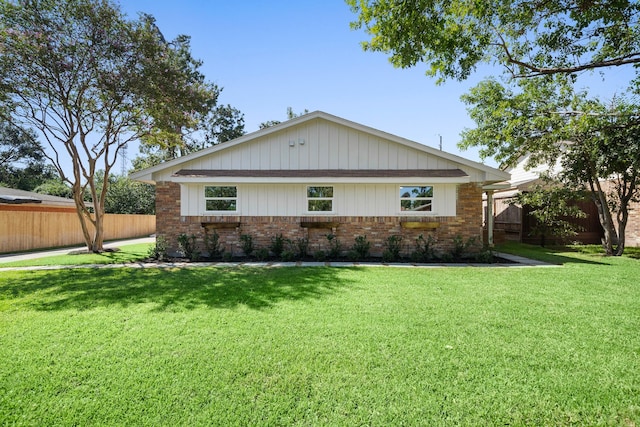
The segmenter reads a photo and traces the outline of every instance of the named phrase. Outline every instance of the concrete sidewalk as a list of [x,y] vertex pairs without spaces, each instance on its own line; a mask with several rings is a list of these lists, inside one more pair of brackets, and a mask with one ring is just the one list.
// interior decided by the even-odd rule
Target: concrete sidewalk
[[[70,254],[70,253],[86,249],[86,246],[75,246],[73,247],[68,247],[60,249],[34,251],[15,254],[8,254],[0,255],[0,266],[5,263],[41,258],[45,257]],[[127,245],[143,243],[151,243],[155,242],[155,236],[151,237],[147,237],[131,239],[120,240],[105,242],[104,247],[105,249],[114,248]]]

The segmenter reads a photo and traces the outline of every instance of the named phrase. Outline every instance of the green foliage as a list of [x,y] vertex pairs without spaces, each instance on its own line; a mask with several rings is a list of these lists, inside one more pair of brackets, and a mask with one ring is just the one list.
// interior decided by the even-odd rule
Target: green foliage
[[279,257],[280,257],[284,249],[286,240],[284,239],[282,234],[280,233],[271,238],[271,243],[269,248],[274,255],[274,256]]
[[411,255],[411,260],[414,262],[427,262],[432,261],[435,257],[433,246],[435,243],[435,239],[430,235],[425,239],[423,234],[420,234],[415,240],[415,248]]
[[366,259],[369,255],[371,243],[367,239],[365,235],[360,235],[355,237],[355,242],[351,249],[356,254],[359,259]]
[[247,234],[243,234],[240,236],[241,246],[241,247],[243,251],[246,256],[251,256],[255,248],[254,247],[253,237],[251,235]]
[[477,238],[471,237],[466,240],[460,235],[456,235],[453,240],[453,247],[448,255],[450,255],[453,261],[457,261],[461,260],[465,258],[469,255],[470,250],[478,246]]
[[148,253],[148,257],[152,259],[160,261],[164,261],[168,259],[168,244],[167,239],[163,236],[157,236],[155,243],[149,248]]
[[268,259],[269,257],[269,250],[266,248],[260,248],[256,250],[255,251],[255,256],[258,261],[264,261]]
[[222,257],[225,252],[223,247],[220,241],[220,236],[214,229],[212,233],[206,233],[204,240],[205,248],[208,253],[210,258],[214,259],[218,259]]
[[339,240],[336,235],[331,233],[326,235],[329,245],[328,257],[331,259],[335,259],[339,258],[341,254],[342,248],[341,242]]
[[544,184],[537,184],[530,189],[515,196],[510,203],[531,207],[529,213],[536,221],[531,230],[531,235],[540,237],[540,244],[544,247],[548,237],[555,237],[562,240],[577,234],[579,227],[567,220],[571,218],[585,218],[586,216],[574,202],[583,199],[584,195],[580,192],[574,191],[562,185],[547,178]]
[[[109,0],[70,0],[52,1],[39,0],[26,2],[0,2],[0,38],[3,42],[0,58],[0,74],[3,78],[0,93],[0,110],[3,119],[18,127],[36,129],[47,144],[45,155],[54,166],[62,180],[72,188],[83,225],[84,237],[89,251],[101,250],[104,236],[102,221],[111,170],[122,149],[131,141],[142,139],[146,142],[175,146],[181,145],[181,131],[188,128],[215,105],[218,89],[205,81],[199,70],[201,63],[190,56],[189,37],[181,36],[170,42],[166,41],[156,26],[153,17],[143,14],[136,20],[130,20]],[[101,169],[105,176],[101,186],[97,184],[95,173]],[[84,193],[89,192],[93,207],[84,202]],[[69,174],[65,169],[69,163],[74,170]]]
[[190,235],[183,233],[178,236],[178,243],[180,251],[185,257],[192,261],[196,261],[200,259],[201,254],[197,247],[196,237],[194,234]]
[[[599,218],[604,231],[604,245],[607,255],[619,255],[623,253],[629,204],[640,198],[640,114],[636,96],[640,91],[640,80],[633,83],[629,90],[630,98],[616,97],[609,104],[588,97],[586,93],[574,91],[569,81],[559,78],[518,81],[518,91],[505,88],[495,81],[482,82],[463,98],[477,127],[464,132],[461,147],[479,147],[482,156],[494,156],[504,166],[513,166],[518,160],[527,156],[527,166],[546,164],[551,168],[559,160],[561,167],[559,178],[564,184],[589,191],[601,214]],[[603,180],[611,180],[613,189],[609,191],[601,185]]]
[[8,124],[0,117],[0,185],[11,188],[30,191],[47,181],[53,179],[56,175],[55,170],[46,164],[41,145],[37,140],[36,134],[32,131]]
[[[151,215],[155,214],[155,186],[148,184],[131,180],[127,176],[117,175],[111,175],[109,178],[109,183],[104,204],[105,213],[118,214],[140,214]],[[96,183],[101,184],[104,178],[104,174],[96,173]]]
[[73,197],[73,193],[71,188],[61,180],[58,178],[53,178],[55,179],[48,180],[44,182],[34,189],[33,191],[40,194],[44,194],[71,199]]
[[281,255],[282,260],[285,262],[290,262],[295,260],[296,258],[296,253],[292,250],[284,250]]
[[301,237],[297,239],[296,240],[293,245],[295,254],[298,259],[304,259],[308,257],[309,239],[306,237]]
[[382,257],[384,262],[394,262],[400,260],[400,254],[401,248],[402,236],[398,235],[392,235],[387,238],[385,245],[385,249]]
[[327,254],[326,252],[322,250],[317,250],[319,251],[314,252],[313,256],[316,261],[321,262],[326,260],[327,258]]
[[464,81],[481,63],[500,64],[508,76],[534,76],[559,73],[572,74],[588,69],[640,63],[640,38],[638,34],[638,17],[640,6],[635,2],[566,2],[559,0],[532,3],[528,0],[503,1],[495,0],[476,1],[470,0],[346,0],[358,17],[351,27],[358,29],[363,28],[372,38],[362,44],[364,49],[389,54],[391,63],[396,67],[407,68],[425,62],[427,75],[438,77],[440,81],[451,78]]

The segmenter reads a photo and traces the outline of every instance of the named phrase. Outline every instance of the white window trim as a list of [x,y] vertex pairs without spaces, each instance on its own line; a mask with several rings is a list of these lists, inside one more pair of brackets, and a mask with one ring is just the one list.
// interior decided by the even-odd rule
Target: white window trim
[[[399,215],[408,216],[438,216],[438,214],[435,210],[436,204],[436,198],[437,194],[435,185],[431,184],[419,183],[421,184],[402,184],[398,186],[396,206],[398,210]],[[400,189],[403,187],[431,187],[433,192],[433,197],[418,197],[408,198],[400,196]],[[402,211],[401,206],[401,202],[404,200],[431,200],[431,211]]]
[[[305,215],[328,215],[335,214],[335,185],[320,184],[316,185],[309,185],[305,186]],[[332,211],[309,211],[309,200],[330,200],[331,201]],[[333,197],[309,197],[308,192],[310,187],[331,187],[333,192]]]
[[[232,215],[240,215],[240,210],[238,192],[238,185],[215,185],[209,184],[202,186],[201,193],[204,198],[204,210],[205,214],[210,214],[225,215],[223,214]],[[206,187],[236,187],[236,197],[206,197]],[[207,210],[206,208],[208,200],[235,200],[235,210]]]

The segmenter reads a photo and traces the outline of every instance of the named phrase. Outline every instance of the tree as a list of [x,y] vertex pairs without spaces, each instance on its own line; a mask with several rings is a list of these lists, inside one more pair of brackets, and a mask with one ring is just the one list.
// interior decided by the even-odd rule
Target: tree
[[[300,113],[295,113],[292,108],[293,107],[287,107],[287,120],[291,120],[292,119],[309,113],[310,112],[306,109]],[[260,124],[258,128],[263,129],[270,127],[271,127],[279,124],[283,122],[276,120],[270,120]]]
[[579,191],[575,191],[560,182],[555,182],[551,177],[542,175],[543,183],[534,185],[529,191],[519,193],[509,202],[523,207],[528,206],[530,209],[529,213],[536,221],[531,230],[531,234],[540,238],[540,245],[544,247],[549,237],[555,237],[563,240],[577,234],[578,227],[568,219],[575,218],[585,218],[586,214],[574,202],[585,197]]
[[182,130],[178,143],[171,145],[158,142],[157,138],[147,138],[140,147],[140,153],[133,161],[133,170],[141,170],[201,149],[237,138],[245,134],[244,125],[244,115],[237,109],[228,104],[218,106],[212,109],[208,114],[198,117],[191,128]]
[[482,63],[501,64],[510,76],[527,77],[551,74],[573,74],[584,70],[638,63],[640,59],[640,33],[639,28],[640,4],[634,1],[550,0],[351,0],[346,0],[358,17],[351,25],[356,29],[364,28],[372,38],[363,44],[364,49],[390,54],[390,61],[395,67],[409,68],[423,61],[427,66],[427,75],[437,77],[441,80],[450,79],[464,80]]
[[[143,214],[150,215],[155,214],[155,187],[152,185],[134,181],[125,176],[112,174],[108,177],[109,181],[109,188],[105,200],[105,213],[116,214]],[[98,173],[98,181],[104,180],[104,174]]]
[[5,122],[0,122],[0,183],[8,187],[30,191],[37,186],[55,176],[55,171],[46,166],[41,146],[37,141],[35,135],[32,131],[9,125]]
[[[204,77],[198,70],[200,63],[189,56],[189,37],[180,36],[170,43],[166,41],[149,15],[141,15],[137,20],[127,20],[117,6],[108,0],[31,0],[0,3],[0,114],[3,120],[25,128],[33,128],[46,143],[45,155],[56,169],[61,179],[71,187],[78,215],[88,250],[101,251],[103,247],[103,218],[109,180],[105,178],[99,186],[95,174],[100,168],[108,178],[120,151],[131,141],[145,137],[162,135],[165,146],[179,144],[181,131],[210,110],[217,99],[217,87],[204,81]],[[85,189],[91,196],[93,211],[85,203]]]
[[[565,182],[588,190],[598,209],[599,219],[604,231],[603,246],[607,255],[620,255],[624,252],[625,236],[629,205],[640,198],[639,182],[640,178],[640,106],[624,98],[615,98],[610,104],[588,98],[585,92],[575,93],[567,82],[558,86],[558,79],[519,80],[518,93],[506,88],[495,81],[484,81],[462,98],[469,106],[470,117],[477,123],[477,128],[465,131],[462,136],[461,147],[480,146],[482,156],[493,156],[504,165],[514,164],[517,159],[525,154],[530,153],[529,167],[544,163],[553,164],[560,158],[562,167],[559,177]],[[637,85],[630,91],[637,96],[640,92]],[[605,181],[612,183],[610,189],[605,185]]]
[[33,191],[40,194],[45,194],[60,197],[72,199],[73,197],[73,193],[70,187],[58,178],[56,179],[54,178],[43,183],[34,189]]

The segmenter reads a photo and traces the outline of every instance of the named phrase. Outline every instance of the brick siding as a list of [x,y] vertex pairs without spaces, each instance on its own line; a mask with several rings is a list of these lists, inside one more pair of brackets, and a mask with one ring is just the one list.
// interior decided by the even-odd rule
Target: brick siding
[[[408,255],[414,250],[416,238],[422,233],[425,238],[430,234],[436,241],[435,247],[437,251],[445,252],[453,248],[453,238],[460,235],[465,241],[472,237],[482,240],[482,190],[478,184],[467,184],[459,185],[457,191],[457,217],[361,217],[332,216],[328,217],[310,217],[306,216],[286,217],[263,216],[257,217],[225,216],[200,216],[184,217],[180,216],[180,185],[169,182],[157,182],[156,187],[156,214],[157,234],[167,239],[170,253],[177,251],[177,239],[180,234],[195,235],[200,249],[204,251],[205,223],[208,230],[216,230],[226,251],[230,251],[235,255],[241,255],[240,234],[252,235],[255,248],[268,248],[273,237],[281,233],[284,238],[295,241],[301,238],[309,238],[309,254],[322,250],[329,250],[329,242],[325,235],[332,233],[340,240],[343,250],[350,250],[356,236],[364,235],[371,244],[371,256],[381,256],[388,238],[393,235],[402,235],[403,254]],[[435,229],[403,228],[401,223],[407,221],[438,224]],[[309,224],[303,227],[301,223],[317,223],[330,222],[336,227],[328,228],[317,228]]]

